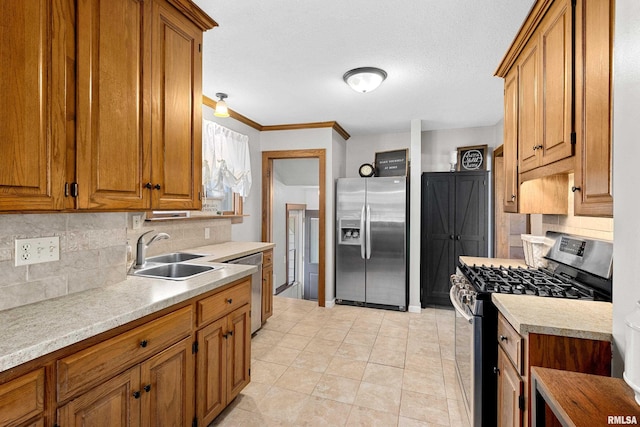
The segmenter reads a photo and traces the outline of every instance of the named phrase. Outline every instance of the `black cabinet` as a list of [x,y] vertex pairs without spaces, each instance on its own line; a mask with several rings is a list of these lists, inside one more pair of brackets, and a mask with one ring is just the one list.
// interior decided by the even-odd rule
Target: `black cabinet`
[[488,172],[428,172],[422,174],[421,257],[421,304],[423,308],[429,304],[450,305],[449,294],[449,276],[454,273],[459,256],[471,256],[486,257],[488,253],[488,197],[487,190]]

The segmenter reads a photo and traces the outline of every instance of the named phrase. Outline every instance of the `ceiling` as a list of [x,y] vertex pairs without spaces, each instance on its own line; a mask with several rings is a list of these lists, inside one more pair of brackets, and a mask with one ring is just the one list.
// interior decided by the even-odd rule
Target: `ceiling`
[[[203,67],[203,93],[214,100],[216,91],[228,93],[227,103],[231,109],[264,126],[335,121],[352,136],[371,134],[409,132],[411,119],[421,119],[422,130],[445,129],[495,125],[503,116],[503,82],[492,75],[532,6],[534,0],[309,0],[296,2],[281,0],[194,0],[220,25],[204,34]],[[365,66],[375,66],[385,70],[389,76],[377,90],[366,94],[354,92],[341,79],[346,70]]]
[[319,160],[316,158],[296,158],[294,159],[275,159],[273,162],[273,170],[279,181],[288,186],[319,186]]

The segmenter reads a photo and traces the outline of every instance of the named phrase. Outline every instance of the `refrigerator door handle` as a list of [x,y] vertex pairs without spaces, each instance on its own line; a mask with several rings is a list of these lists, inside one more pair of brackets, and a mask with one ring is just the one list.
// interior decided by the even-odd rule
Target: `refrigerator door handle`
[[370,205],[367,204],[366,215],[366,223],[365,227],[366,233],[366,259],[370,259],[371,255],[371,223],[370,225],[371,219],[371,214]]
[[361,256],[362,259],[365,259],[365,237],[364,233],[365,227],[365,205],[363,205],[361,210],[360,225]]

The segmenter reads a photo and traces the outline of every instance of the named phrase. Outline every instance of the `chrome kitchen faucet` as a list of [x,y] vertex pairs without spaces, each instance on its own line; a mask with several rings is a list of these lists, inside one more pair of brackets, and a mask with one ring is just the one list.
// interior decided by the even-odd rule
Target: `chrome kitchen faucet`
[[154,230],[149,230],[141,235],[138,239],[137,243],[136,258],[136,262],[133,267],[135,269],[140,269],[144,267],[146,262],[146,249],[154,242],[158,240],[169,239],[170,235],[166,233],[159,233],[152,237],[146,245],[144,241],[144,236],[150,233],[154,232]]

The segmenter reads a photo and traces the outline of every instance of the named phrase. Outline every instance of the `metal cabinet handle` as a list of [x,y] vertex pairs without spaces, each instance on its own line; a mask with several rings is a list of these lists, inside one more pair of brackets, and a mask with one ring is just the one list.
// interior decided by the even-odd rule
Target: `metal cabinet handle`
[[456,240],[461,240],[461,236],[460,235],[456,235]]
[[505,335],[500,335],[499,337],[500,341],[504,342],[507,341],[508,341],[508,337],[504,336]]
[[153,188],[157,190],[160,190],[161,188],[160,184],[156,184]]
[[516,197],[516,195],[514,194],[512,194],[511,199],[513,201],[515,201]]
[[226,300],[228,304],[232,304],[233,300],[232,298],[230,298],[226,299]]
[[453,234],[448,237],[452,240],[456,239],[455,238],[455,237]]
[[141,394],[140,391],[134,391],[132,394],[135,399],[141,398],[140,397]]
[[144,188],[149,189],[153,188],[152,187],[152,184],[149,182],[147,182],[144,186]]
[[151,390],[151,386],[150,384],[145,386],[144,385],[144,390],[145,392],[149,392]]
[[140,347],[145,348],[147,347],[148,343],[148,341],[146,340],[142,340],[140,343]]
[[498,367],[494,367],[493,370],[494,374],[495,374],[499,375],[500,373],[500,369]]
[[575,193],[577,191],[581,191],[581,187],[572,186],[571,189],[571,191]]

